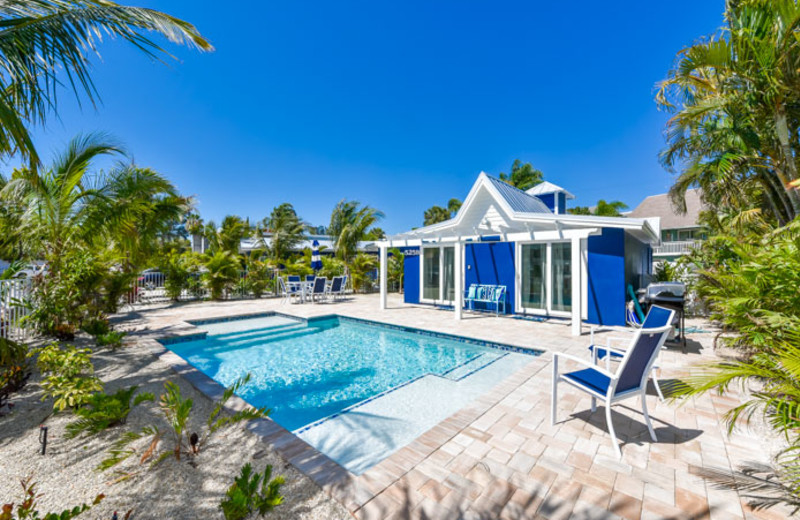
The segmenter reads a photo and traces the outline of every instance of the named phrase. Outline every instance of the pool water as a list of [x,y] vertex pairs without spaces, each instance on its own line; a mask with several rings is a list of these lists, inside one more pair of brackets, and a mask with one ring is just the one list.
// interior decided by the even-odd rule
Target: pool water
[[497,345],[335,316],[304,320],[282,315],[195,324],[208,335],[203,339],[175,343],[165,342],[165,346],[226,388],[248,372],[252,379],[238,394],[252,406],[271,408],[271,418],[355,474],[360,474],[489,390],[500,381],[532,360],[540,351],[519,352]]
[[169,348],[222,385],[228,386],[247,373],[251,373],[251,382],[240,392],[240,396],[254,406],[266,406],[272,409],[271,417],[287,429],[295,430],[350,406],[426,374],[444,375],[481,354],[493,358],[503,354],[499,350],[471,345],[447,338],[429,336],[350,321],[341,321],[336,317],[306,322],[282,316],[268,317],[200,325],[208,334],[207,339],[168,345]]

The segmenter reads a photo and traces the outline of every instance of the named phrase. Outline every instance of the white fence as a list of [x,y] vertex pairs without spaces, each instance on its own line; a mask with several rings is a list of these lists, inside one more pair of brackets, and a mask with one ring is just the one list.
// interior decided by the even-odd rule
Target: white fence
[[[146,271],[141,273],[133,283],[126,302],[131,305],[138,304],[144,304],[161,303],[171,301],[165,287],[167,280],[166,274],[156,271]],[[187,287],[181,291],[178,301],[187,301],[204,299],[210,297],[210,292],[199,273],[191,273],[187,281]],[[224,295],[225,299],[241,299],[250,297],[245,285],[247,271],[239,271],[239,281],[226,291]]]
[[27,303],[32,291],[32,281],[29,279],[13,279],[11,280],[0,280],[0,337],[11,339],[21,339],[25,338],[27,334],[26,330],[22,325],[22,319],[30,312]]

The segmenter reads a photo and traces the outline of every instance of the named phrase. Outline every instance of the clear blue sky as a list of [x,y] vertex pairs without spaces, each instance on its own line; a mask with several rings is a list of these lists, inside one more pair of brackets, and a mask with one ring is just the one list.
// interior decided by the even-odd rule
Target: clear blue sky
[[678,50],[722,25],[723,0],[693,0],[600,2],[504,1],[277,1],[237,3],[227,11],[225,3],[202,0],[142,0],[137,4],[161,9],[194,23],[217,47],[211,55],[170,46],[179,60],[167,67],[151,62],[119,41],[104,42],[94,76],[104,102],[96,111],[85,105],[82,111],[67,92],[61,98],[61,116],[36,133],[40,151],[46,158],[76,133],[103,130],[125,142],[140,165],[153,167],[173,180],[185,194],[195,194],[202,217],[218,221],[229,212],[260,220],[277,204],[290,201],[304,219],[316,225],[328,223],[331,208],[341,198],[355,199],[385,211],[384,228],[392,234],[421,224],[424,208],[465,196],[480,170],[496,175],[518,157],[544,171],[545,177],[577,194],[576,205],[592,205],[599,199],[622,200],[633,207],[646,195],[667,191],[672,178],[658,163],[666,117],[653,103],[654,85],[665,76]]

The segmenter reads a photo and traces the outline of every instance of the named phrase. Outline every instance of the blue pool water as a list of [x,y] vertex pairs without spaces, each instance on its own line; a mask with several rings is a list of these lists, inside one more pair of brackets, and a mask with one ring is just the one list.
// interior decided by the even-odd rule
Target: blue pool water
[[296,430],[395,387],[429,374],[440,376],[456,381],[508,355],[504,350],[469,344],[453,338],[428,335],[335,317],[304,321],[281,315],[197,325],[208,334],[206,339],[170,344],[166,346],[222,385],[228,386],[249,371],[252,380],[239,395],[254,406],[266,406],[272,409],[271,417],[285,428]]

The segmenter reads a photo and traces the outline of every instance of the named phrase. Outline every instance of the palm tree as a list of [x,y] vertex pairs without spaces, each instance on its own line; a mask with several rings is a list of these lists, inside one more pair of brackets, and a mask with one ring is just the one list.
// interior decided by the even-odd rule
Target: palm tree
[[271,234],[271,244],[269,248],[273,262],[280,262],[286,259],[289,255],[304,238],[305,236],[306,225],[298,216],[292,205],[288,203],[283,203],[273,209],[269,217],[265,218],[261,224],[261,228],[266,232]]
[[425,210],[424,215],[424,225],[427,226],[446,221],[451,218],[451,214],[449,210],[440,206],[435,205]]
[[210,295],[213,300],[218,300],[222,299],[224,292],[234,284],[238,279],[241,267],[238,257],[229,251],[225,250],[220,250],[207,255],[204,265],[206,269],[202,276],[210,291]]
[[541,171],[535,168],[529,163],[522,163],[518,158],[512,163],[511,174],[500,173],[499,178],[506,183],[525,191],[539,184],[543,181],[543,175]]
[[383,213],[369,206],[362,206],[358,201],[347,201],[343,199],[335,206],[331,216],[328,232],[335,240],[335,248],[337,257],[349,263],[350,259],[356,254],[358,242],[367,239],[371,228],[384,217]]
[[451,217],[454,217],[461,207],[463,203],[460,199],[455,198],[451,198],[448,202],[447,209],[450,213]]
[[57,157],[53,165],[43,171],[28,169],[19,169],[0,192],[0,198],[4,205],[15,205],[21,210],[19,230],[24,239],[23,247],[25,255],[31,258],[43,258],[49,262],[51,271],[56,269],[66,249],[82,247],[93,250],[108,250],[127,260],[128,265],[140,263],[154,248],[158,235],[179,219],[189,204],[189,200],[179,196],[174,186],[161,175],[153,171],[126,164],[115,167],[108,173],[94,174],[90,167],[99,157],[125,154],[123,148],[103,134],[90,134],[74,138],[63,153]]
[[[124,6],[104,0],[5,0],[0,3],[0,65],[3,71],[0,84],[0,154],[18,153],[35,165],[39,159],[28,132],[29,125],[44,122],[47,115],[57,109],[57,90],[60,85],[68,84],[77,96],[85,95],[94,106],[98,97],[90,72],[92,55],[100,56],[97,45],[102,36],[118,37],[130,43],[151,58],[158,59],[169,54],[145,34],[158,33],[172,42],[206,51],[214,49],[191,24],[161,12],[151,9]],[[69,79],[59,78],[59,71]]]
[[681,51],[675,67],[660,87],[657,97],[660,106],[675,113],[668,125],[668,146],[662,154],[662,161],[668,168],[683,167],[670,193],[678,209],[685,209],[685,189],[695,186],[702,187],[704,199],[714,207],[733,207],[740,211],[764,208],[781,226],[800,214],[800,195],[791,183],[799,177],[796,159],[800,147],[796,137],[800,103],[800,44],[795,37],[800,20],[800,5],[791,0],[762,1],[750,0],[728,0],[726,7],[726,25],[718,37],[708,38]]

